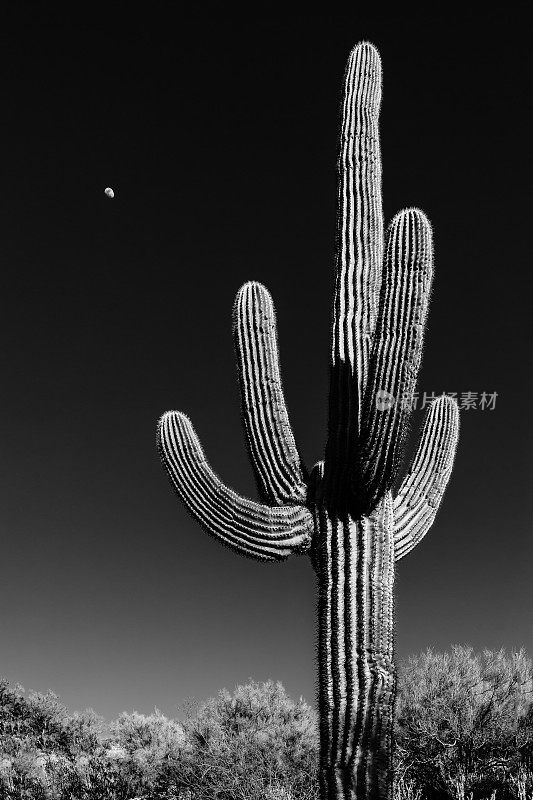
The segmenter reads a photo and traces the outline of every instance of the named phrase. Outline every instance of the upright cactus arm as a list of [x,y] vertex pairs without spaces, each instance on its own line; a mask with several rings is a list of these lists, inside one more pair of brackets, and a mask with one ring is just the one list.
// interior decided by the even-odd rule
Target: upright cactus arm
[[272,507],[241,497],[222,483],[209,466],[190,420],[180,412],[168,412],[161,418],[158,429],[158,448],[164,466],[176,491],[190,512],[207,531],[228,546],[250,557],[268,561],[285,559],[291,554],[304,552],[309,549],[313,530],[313,516],[307,508],[297,505]]
[[432,402],[426,415],[421,434],[418,448],[405,477],[394,500],[394,535],[395,561],[400,560],[418,544],[432,525],[451,475],[459,433],[459,414],[457,403],[451,398],[444,395]]
[[265,287],[255,282],[249,282],[238,291],[234,307],[233,329],[241,395],[241,408],[248,447],[261,499],[267,503],[277,505],[297,503],[305,504],[307,491],[306,484],[307,477],[298,452],[290,425],[282,387],[278,358],[277,336],[275,312],[271,296]]
[[337,257],[334,302],[328,434],[325,463],[327,490],[331,504],[346,505],[349,479],[356,455],[373,337],[377,320],[383,251],[383,219],[381,193],[381,165],[378,124],[381,95],[381,61],[375,47],[365,42],[354,48],[350,54],[345,74],[338,167]]
[[408,428],[411,404],[401,401],[414,393],[422,353],[423,337],[429,302],[433,270],[433,254],[431,226],[425,215],[419,209],[407,209],[396,215],[388,229],[379,314],[371,361],[371,369],[365,401],[363,424],[354,476],[354,494],[358,512],[367,513],[390,488],[397,473]]

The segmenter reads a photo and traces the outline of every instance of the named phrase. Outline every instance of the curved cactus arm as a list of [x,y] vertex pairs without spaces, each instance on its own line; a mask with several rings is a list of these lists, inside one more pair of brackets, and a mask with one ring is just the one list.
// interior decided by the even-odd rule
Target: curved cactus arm
[[423,336],[429,301],[433,268],[432,235],[430,223],[420,210],[413,208],[402,211],[395,216],[388,229],[380,308],[372,358],[372,370],[365,399],[364,424],[354,484],[355,499],[363,511],[373,507],[378,500],[391,486],[396,476],[408,428],[411,406],[409,399],[414,391],[422,354]]
[[372,339],[376,325],[383,253],[383,221],[381,191],[381,161],[378,126],[381,97],[381,62],[379,54],[373,45],[363,41],[353,49],[348,60],[344,81],[338,173],[337,248],[332,340],[328,443],[326,458],[327,483],[339,500],[345,491],[345,472],[353,460],[361,423],[362,406],[369,368]]
[[184,414],[170,411],[161,418],[158,429],[158,447],[162,461],[176,491],[190,512],[207,531],[225,544],[245,555],[262,560],[282,560],[294,553],[304,552],[310,548],[313,528],[313,517],[307,509],[301,506],[290,506],[270,507],[242,497],[224,485],[208,465],[198,438],[190,421]]
[[452,471],[459,431],[459,413],[457,403],[451,398],[443,395],[434,401],[428,410],[422,429],[419,446],[404,480],[394,501],[394,526],[395,560],[398,561],[414,548],[425,535],[433,523]]
[[296,503],[303,504],[306,499],[306,479],[289,421],[281,380],[279,366],[275,312],[271,296],[265,287],[256,282],[248,282],[238,292],[234,307],[233,328],[241,394],[241,407],[247,442],[261,499],[268,503],[279,505]]

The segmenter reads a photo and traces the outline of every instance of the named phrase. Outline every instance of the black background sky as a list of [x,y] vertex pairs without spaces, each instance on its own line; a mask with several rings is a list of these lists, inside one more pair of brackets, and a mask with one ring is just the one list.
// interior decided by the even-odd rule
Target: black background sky
[[[214,469],[234,488],[256,497],[241,430],[231,334],[231,309],[238,287],[251,278],[267,284],[276,302],[286,397],[298,443],[309,466],[322,456],[325,436],[334,233],[336,142],[341,81],[348,52],[358,39],[373,40],[383,56],[384,84],[381,124],[386,218],[408,205],[422,206],[435,226],[436,274],[419,389],[423,392],[498,392],[495,410],[464,411],[456,469],[436,524],[422,544],[399,564],[396,582],[398,655],[459,644],[533,651],[533,540],[530,509],[531,464],[530,205],[527,50],[519,35],[526,22],[507,13],[445,18],[404,10],[392,17],[383,7],[310,13],[251,6],[247,17],[220,3],[184,13],[178,4],[115,7],[75,3],[76,13],[53,3],[13,3],[0,6],[1,168],[0,308],[2,392],[0,398],[0,674],[36,690],[54,689],[72,710],[90,706],[109,719],[132,707],[148,714],[155,705],[171,716],[188,695],[202,699],[251,678],[281,680],[291,694],[315,701],[315,579],[306,558],[267,566],[240,558],[206,536],[186,514],[171,491],[155,450],[155,423],[171,407],[190,413]],[[105,198],[104,187],[114,187],[115,200]]]

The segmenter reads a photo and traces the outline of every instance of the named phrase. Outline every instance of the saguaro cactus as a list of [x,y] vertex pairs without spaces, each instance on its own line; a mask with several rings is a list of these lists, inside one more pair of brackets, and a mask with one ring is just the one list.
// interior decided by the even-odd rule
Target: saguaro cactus
[[401,211],[383,234],[378,120],[381,89],[381,63],[376,49],[367,42],[358,44],[350,55],[345,75],[338,167],[338,219],[328,434],[325,456],[308,474],[301,461],[290,426],[279,371],[275,313],[269,292],[257,282],[246,283],[237,294],[234,310],[234,337],[240,381],[243,421],[261,502],[245,499],[226,487],[210,469],[189,419],[181,412],[167,412],[159,422],[158,443],[161,457],[177,494],[207,531],[242,554],[264,560],[282,560],[292,554],[308,553],[317,575],[319,596],[319,698],[321,750],[320,777],[323,799],[390,798],[392,791],[392,734],[395,688],[393,653],[393,585],[395,564],[421,540],[432,524],[451,472],[458,433],[457,403],[444,395],[433,401],[427,412],[417,452],[394,498],[391,491],[397,476],[419,364],[432,275],[432,230],[423,212],[413,208]]

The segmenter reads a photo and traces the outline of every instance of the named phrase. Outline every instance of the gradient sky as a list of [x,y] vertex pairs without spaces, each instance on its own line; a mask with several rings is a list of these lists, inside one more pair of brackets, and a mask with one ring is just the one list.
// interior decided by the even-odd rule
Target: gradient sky
[[[499,392],[494,411],[464,411],[455,471],[437,521],[424,542],[399,564],[396,581],[397,656],[459,644],[533,651],[533,535],[528,502],[531,492],[530,248],[526,246],[531,182],[524,173],[531,139],[525,107],[529,86],[519,20],[493,14],[451,22],[410,12],[384,17],[382,4],[371,12],[242,17],[221,6],[173,18],[167,4],[113,18],[109,10],[70,18],[52,4],[5,3],[0,11],[2,96],[0,286],[1,365],[0,430],[0,675],[42,692],[51,687],[72,711],[91,707],[110,720],[124,710],[176,712],[176,706],[192,695],[201,700],[251,678],[281,680],[291,695],[315,702],[315,578],[305,557],[274,565],[255,563],[230,552],[204,534],[173,495],[154,448],[156,420],[168,408],[190,414],[213,467],[230,486],[256,497],[241,428],[231,332],[232,299],[244,281],[255,278],[269,287],[276,305],[286,397],[298,445],[309,467],[322,456],[325,441],[330,313],[333,283],[338,107],[345,60],[356,40],[371,39],[383,55],[384,87],[381,119],[385,217],[410,204],[423,207],[435,226],[436,274],[419,389],[423,392]],[[106,185],[115,188],[114,201],[103,195]]]

